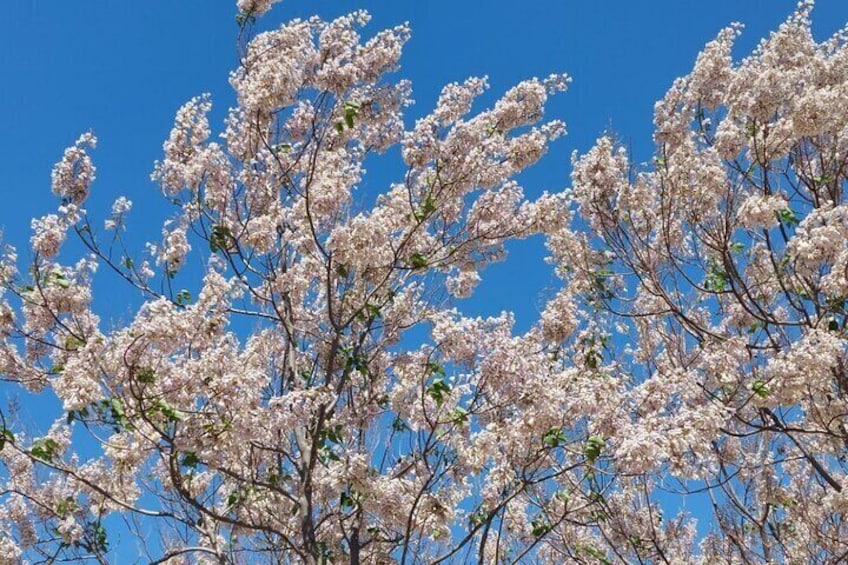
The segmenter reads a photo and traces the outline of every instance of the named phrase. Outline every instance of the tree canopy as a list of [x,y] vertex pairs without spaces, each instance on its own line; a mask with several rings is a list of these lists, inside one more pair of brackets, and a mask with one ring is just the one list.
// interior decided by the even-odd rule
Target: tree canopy
[[[488,87],[484,77],[445,86],[434,110],[408,128],[403,121],[412,88],[395,74],[410,29],[402,26],[360,37],[369,16],[363,10],[328,22],[314,17],[258,32],[273,0],[239,0],[240,66],[229,75],[238,100],[217,129],[209,121],[213,96],[199,95],[181,107],[152,176],[175,211],[143,255],[130,252],[122,235],[133,226],[130,200],[118,197],[108,218],[93,218],[85,208],[95,176],[95,134],[86,132],[62,155],[51,176],[58,209],[33,221],[28,254],[6,243],[0,261],[0,375],[4,386],[53,391],[63,405],[46,435],[32,434],[9,406],[0,407],[0,562],[109,561],[114,529],[146,541],[144,560],[156,563],[840,563],[848,559],[848,315],[848,203],[848,49],[844,32],[819,44],[812,35],[808,0],[743,61],[730,56],[740,26],[725,28],[655,107],[654,159],[636,164],[613,134],[602,136],[587,153],[573,156],[570,188],[529,200],[515,177],[539,161],[565,124],[544,115],[547,99],[568,88],[563,74],[522,81],[482,112],[473,103]],[[465,316],[456,299],[472,295],[486,265],[505,259],[508,241],[542,236],[560,283],[530,329],[518,332],[511,313],[485,318]],[[145,297],[130,319],[109,326],[92,307],[92,282],[98,267]],[[355,192],[370,165],[392,158],[397,147],[405,170],[372,205]],[[668,493],[710,501],[700,515],[666,513]],[[192,253],[205,265],[195,293],[183,289]]]

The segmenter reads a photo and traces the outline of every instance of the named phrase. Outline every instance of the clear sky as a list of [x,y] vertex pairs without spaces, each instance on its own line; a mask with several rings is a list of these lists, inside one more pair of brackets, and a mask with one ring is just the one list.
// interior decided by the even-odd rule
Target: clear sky
[[[30,218],[54,211],[57,204],[50,192],[50,170],[66,146],[91,128],[101,141],[93,155],[98,171],[88,210],[102,218],[117,195],[127,195],[135,204],[129,223],[138,241],[157,239],[162,221],[169,213],[149,175],[179,106],[193,96],[210,91],[216,106],[214,128],[234,99],[227,78],[236,61],[235,0],[23,0],[4,6],[0,20],[0,107],[3,113],[0,140],[0,223],[7,241],[18,245],[25,260]],[[416,104],[408,113],[408,125],[432,107],[443,84],[488,74],[492,87],[488,101],[522,79],[563,71],[574,77],[570,91],[553,99],[546,117],[566,120],[570,134],[557,142],[542,163],[520,179],[530,196],[567,187],[571,151],[586,151],[598,136],[611,129],[630,147],[638,162],[651,159],[652,107],[675,78],[688,72],[701,48],[725,26],[737,20],[747,27],[735,50],[738,58],[748,54],[760,39],[780,24],[795,6],[795,0],[593,0],[340,0],[320,2],[285,0],[258,22],[259,31],[289,19],[317,14],[326,19],[366,7],[374,17],[365,34],[408,21],[414,31],[397,76],[412,79]],[[494,314],[503,309],[515,310],[520,328],[527,328],[538,312],[543,291],[556,286],[540,241],[512,245],[513,256],[488,270],[477,297],[464,305],[466,312]],[[820,41],[848,22],[847,0],[819,0],[813,13],[815,34]],[[94,289],[103,319],[127,319],[129,310],[113,280],[103,277]],[[381,191],[394,177],[380,170],[382,160],[371,161],[366,191]],[[389,171],[398,170],[398,156],[389,154]]]
[[[0,107],[4,112],[0,147],[0,223],[7,241],[22,245],[29,236],[29,219],[54,210],[56,204],[49,190],[50,169],[65,147],[89,128],[99,136],[100,144],[93,156],[99,172],[88,208],[102,216],[117,195],[124,194],[135,202],[131,225],[139,241],[158,238],[158,227],[170,211],[162,205],[148,176],[170,129],[175,110],[189,98],[203,92],[212,93],[218,119],[234,99],[226,78],[236,62],[234,0],[182,0],[108,1],[23,0],[0,15],[0,65],[4,78],[0,92]],[[551,101],[548,116],[567,120],[569,135],[556,143],[544,162],[520,179],[529,195],[567,187],[571,151],[585,151],[604,130],[614,130],[640,161],[650,160],[652,107],[676,77],[689,71],[699,50],[725,25],[738,20],[747,26],[736,53],[741,57],[791,12],[796,0],[656,0],[649,2],[626,0],[575,1],[571,0],[343,0],[326,2],[284,0],[259,22],[259,29],[316,13],[326,19],[364,7],[374,16],[365,34],[409,20],[413,31],[398,75],[412,80],[417,104],[410,110],[408,123],[431,108],[443,84],[473,75],[489,75],[492,98],[524,78],[565,71],[574,78],[571,90]],[[513,246],[511,261],[492,267],[485,276],[479,299],[467,305],[472,312],[495,313],[504,308],[515,309],[520,326],[529,324],[539,308],[540,292],[556,283],[540,260],[544,253],[538,241]],[[820,40],[848,22],[848,1],[820,0],[814,12],[815,29]],[[396,176],[379,171],[386,161],[373,161],[366,190],[379,191]],[[392,172],[399,160],[389,155]]]

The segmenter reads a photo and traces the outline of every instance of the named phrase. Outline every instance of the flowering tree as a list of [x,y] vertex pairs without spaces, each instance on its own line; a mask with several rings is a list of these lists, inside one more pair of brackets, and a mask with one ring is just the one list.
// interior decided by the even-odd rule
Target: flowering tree
[[[30,259],[24,271],[9,245],[0,264],[0,375],[34,392],[50,387],[64,406],[47,435],[31,437],[6,408],[0,415],[0,562],[84,559],[106,563],[115,531],[147,540],[140,557],[155,563],[437,563],[442,562],[839,563],[848,556],[846,313],[848,290],[848,210],[842,192],[848,172],[848,52],[843,35],[819,45],[811,37],[808,2],[746,60],[734,65],[729,53],[739,28],[728,28],[702,52],[691,75],[677,81],[656,109],[656,159],[640,170],[610,136],[573,162],[572,189],[529,202],[514,177],[540,158],[565,125],[541,121],[547,96],[566,88],[566,76],[523,81],[485,111],[472,115],[471,104],[486,88],[485,78],[446,86],[434,110],[407,131],[401,119],[411,88],[391,78],[409,31],[403,26],[360,40],[363,11],[333,21],[295,21],[249,39],[252,24],[274,1],[239,0],[239,23],[245,38],[240,67],[230,76],[239,104],[228,112],[220,144],[210,140],[208,95],[184,104],[152,176],[177,209],[146,257],[132,257],[122,238],[131,204],[120,197],[103,229],[83,209],[96,171],[88,154],[97,139],[88,133],[66,152],[53,171],[53,192],[62,200],[57,212],[33,221]],[[562,284],[529,332],[516,334],[510,313],[486,319],[464,317],[451,299],[471,295],[485,265],[504,258],[505,241],[543,235]],[[146,299],[129,323],[106,330],[91,306],[93,273],[99,264],[138,289]],[[365,159],[399,144],[406,172],[369,207],[356,194]],[[669,487],[711,502],[709,534],[699,536],[690,515],[663,516]],[[190,253],[205,257],[196,296],[178,286],[194,273],[186,261]],[[87,250],[74,262],[62,248],[70,232]],[[430,334],[421,344],[403,336],[417,326]]]
[[590,289],[600,309],[629,322],[624,329],[635,343],[624,364],[633,378],[626,394],[625,420],[619,422],[613,452],[617,471],[638,476],[660,472],[699,480],[714,506],[713,531],[700,545],[707,562],[838,563],[848,559],[846,456],[848,452],[848,393],[846,311],[848,292],[848,210],[844,193],[848,160],[848,88],[848,51],[843,33],[820,45],[811,36],[809,15],[813,2],[801,2],[797,12],[738,66],[729,55],[739,26],[727,28],[699,56],[692,74],[677,81],[655,110],[657,156],[650,171],[634,175],[625,152],[607,137],[574,163],[573,195],[597,253],[553,249],[561,264],[574,266],[573,280]]

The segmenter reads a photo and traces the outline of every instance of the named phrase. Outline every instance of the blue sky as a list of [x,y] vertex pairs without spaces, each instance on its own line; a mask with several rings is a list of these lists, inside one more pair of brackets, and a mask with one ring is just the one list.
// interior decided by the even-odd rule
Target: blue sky
[[[5,10],[0,21],[0,108],[4,112],[0,140],[0,222],[6,241],[18,245],[24,260],[30,218],[54,211],[57,204],[50,192],[50,170],[66,146],[90,128],[101,140],[93,155],[99,172],[88,209],[102,219],[116,196],[125,195],[136,203],[129,222],[136,242],[157,239],[162,221],[169,213],[149,175],[179,106],[193,96],[210,91],[216,106],[214,127],[234,100],[226,78],[236,62],[235,0],[146,0],[142,2],[109,1],[24,0]],[[655,0],[651,2],[624,0],[571,1],[567,0],[339,0],[331,2],[283,1],[257,24],[260,30],[289,19],[317,14],[327,19],[364,7],[374,16],[365,35],[409,20],[413,31],[398,76],[412,80],[416,105],[409,111],[407,124],[432,108],[442,84],[488,74],[492,88],[487,103],[522,79],[563,71],[574,77],[570,91],[551,100],[546,117],[566,120],[570,134],[556,143],[541,164],[520,178],[529,196],[567,187],[571,151],[586,151],[600,134],[612,129],[630,148],[638,162],[651,159],[652,107],[675,78],[688,72],[701,48],[731,21],[743,22],[747,28],[737,44],[736,57],[746,56],[761,38],[780,24],[795,6],[795,0]],[[503,309],[515,310],[520,329],[528,327],[540,309],[544,291],[556,286],[540,240],[511,245],[512,257],[486,271],[478,296],[463,305],[468,313],[494,314]],[[819,0],[813,16],[816,37],[823,39],[848,22],[848,1]],[[103,320],[127,319],[131,310],[121,302],[129,296],[107,277],[99,278],[95,290]],[[383,159],[371,161],[365,189],[370,193],[383,190],[400,164],[392,153],[382,174]]]

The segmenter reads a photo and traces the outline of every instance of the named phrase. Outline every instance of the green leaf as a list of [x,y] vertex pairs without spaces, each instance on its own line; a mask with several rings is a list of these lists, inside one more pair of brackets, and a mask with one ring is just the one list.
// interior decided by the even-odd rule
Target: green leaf
[[0,432],[0,451],[2,451],[7,443],[13,444],[15,440],[13,433],[8,428],[3,428]]
[[191,292],[185,289],[181,289],[176,295],[175,300],[178,305],[185,305],[192,301],[192,297]]
[[605,441],[601,436],[593,435],[588,438],[584,447],[584,452],[590,464],[594,463],[600,455],[605,445]]
[[728,247],[731,252],[737,254],[741,253],[744,249],[744,245],[740,242],[731,242]]
[[770,392],[764,381],[757,379],[752,383],[751,388],[752,392],[761,398],[766,398]]
[[337,454],[327,445],[323,445],[318,450],[318,458],[322,465],[328,466],[330,462],[337,462],[341,460],[338,454]]
[[787,208],[777,211],[776,214],[779,221],[789,227],[797,225],[799,222],[796,212],[790,208]]
[[447,396],[451,393],[451,389],[443,377],[436,377],[426,389],[426,393],[436,402],[437,406],[441,406]]
[[108,540],[106,530],[99,521],[92,525],[93,527],[95,539],[96,544],[100,551],[104,552],[108,550]]
[[361,108],[360,104],[353,102],[345,102],[343,106],[344,110],[344,121],[349,129],[353,129],[355,123],[354,119],[357,115],[360,108]]
[[109,406],[116,420],[126,421],[126,417],[122,401],[118,398],[112,398],[109,402]]
[[721,292],[726,290],[730,280],[729,276],[716,262],[710,261],[708,271],[704,283],[704,287],[707,291],[716,292]]
[[468,422],[469,414],[467,410],[461,407],[457,407],[450,412],[451,422],[457,425],[464,425]]
[[183,417],[181,412],[169,406],[162,402],[163,406],[161,409],[162,414],[171,422],[177,422],[182,421]]
[[537,517],[531,521],[531,534],[537,539],[543,536],[552,530],[552,526],[546,521],[542,517]]
[[34,441],[30,450],[30,454],[37,458],[48,462],[52,461],[58,452],[59,446],[55,440],[48,438],[45,438]]
[[320,430],[319,435],[320,445],[318,449],[318,457],[320,462],[324,465],[328,465],[330,461],[340,461],[340,458],[333,448],[334,445],[340,445],[344,440],[344,427],[340,424],[326,427]]
[[371,304],[366,304],[366,310],[370,316],[370,317],[375,318],[379,318],[381,315],[381,309],[375,305]]
[[602,300],[612,300],[615,296],[614,292],[609,287],[607,282],[615,273],[608,269],[601,269],[596,272],[592,273],[593,285],[595,294]]
[[228,248],[233,236],[230,228],[222,225],[217,225],[212,228],[212,232],[209,238],[210,249],[214,254],[221,250],[225,250]]
[[567,438],[564,433],[562,429],[558,428],[552,428],[542,436],[542,440],[544,444],[550,447],[556,447],[562,443],[566,442]]
[[445,376],[446,374],[444,367],[437,363],[433,361],[428,361],[425,366],[428,374],[435,374]]
[[79,507],[75,500],[71,496],[59,501],[56,507],[56,512],[57,516],[61,519],[65,518],[66,516],[79,508]]
[[154,415],[158,413],[164,416],[168,422],[176,423],[183,420],[183,416],[181,412],[173,407],[163,400],[157,400],[155,404],[146,412],[150,415]]
[[598,368],[600,355],[593,349],[587,352],[585,356],[585,362],[587,367],[594,370]]
[[199,458],[195,452],[190,451],[184,453],[181,463],[184,466],[192,468],[196,468],[200,462]]
[[320,436],[325,443],[330,442],[336,444],[342,443],[344,436],[344,430],[342,424],[336,424],[335,426],[324,428],[321,432]]
[[428,194],[424,200],[422,204],[421,210],[426,214],[430,214],[436,211],[435,201],[432,195]]
[[339,354],[345,358],[345,367],[347,370],[354,369],[363,373],[367,373],[367,364],[366,359],[359,354],[355,352],[354,348],[350,346],[339,347]]
[[756,122],[751,122],[747,124],[746,129],[748,137],[751,138],[755,136],[758,130],[758,126],[757,126]]
[[55,284],[61,288],[66,289],[70,288],[70,283],[64,274],[60,271],[54,271],[51,273],[54,279]]
[[155,381],[155,371],[150,367],[140,367],[135,371],[134,376],[136,381],[143,384],[153,384]]
[[347,511],[351,510],[356,507],[358,495],[352,489],[350,493],[343,491],[340,496],[340,506],[343,510]]
[[65,348],[71,351],[76,351],[85,345],[85,341],[75,336],[68,336],[65,341]]
[[434,199],[432,194],[428,194],[424,199],[421,204],[420,208],[414,215],[417,221],[422,221],[436,211],[436,207]]
[[424,269],[428,267],[428,263],[427,259],[424,254],[420,253],[413,253],[409,258],[409,262],[413,269]]
[[762,329],[765,327],[763,323],[761,321],[757,321],[750,324],[747,329],[747,333],[752,334],[753,334]]
[[111,425],[116,433],[119,433],[126,430],[134,431],[134,427],[126,415],[123,403],[120,398],[115,397],[110,399],[103,400],[94,406],[97,413],[104,423]]
[[485,510],[481,509],[469,515],[469,520],[471,527],[478,527],[486,523],[489,518],[488,514]]
[[245,498],[243,492],[238,490],[231,492],[227,499],[227,508],[231,510],[240,502]]
[[326,542],[320,540],[317,544],[320,554],[320,565],[326,565],[335,561],[335,555],[332,550],[331,551]]
[[78,410],[70,410],[66,417],[66,422],[69,426],[75,419],[82,421],[89,416],[89,411],[87,407],[84,407]]
[[609,559],[604,553],[593,546],[589,546],[587,545],[582,548],[585,553],[597,560],[603,565],[612,565],[612,563]]
[[209,422],[202,424],[202,428],[210,435],[220,435],[229,431],[232,429],[232,420],[226,419],[221,421],[221,426],[220,428],[214,423]]

